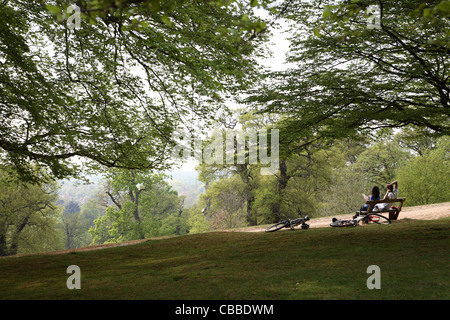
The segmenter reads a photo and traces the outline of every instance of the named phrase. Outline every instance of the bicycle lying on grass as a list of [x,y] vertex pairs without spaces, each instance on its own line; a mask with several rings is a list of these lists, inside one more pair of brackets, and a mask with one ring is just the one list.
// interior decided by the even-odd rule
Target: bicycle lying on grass
[[335,227],[342,227],[357,226],[361,220],[364,223],[370,224],[373,223],[386,225],[391,223],[391,221],[386,217],[380,214],[371,213],[366,215],[362,214],[356,214],[352,219],[344,220],[340,220],[336,218],[333,218],[331,223],[330,226]]
[[301,229],[308,229],[309,225],[305,223],[305,222],[310,220],[309,216],[305,216],[305,218],[300,218],[292,220],[289,219],[275,224],[269,227],[264,231],[267,232],[272,232],[285,228],[289,228],[294,229],[296,226],[301,225]]

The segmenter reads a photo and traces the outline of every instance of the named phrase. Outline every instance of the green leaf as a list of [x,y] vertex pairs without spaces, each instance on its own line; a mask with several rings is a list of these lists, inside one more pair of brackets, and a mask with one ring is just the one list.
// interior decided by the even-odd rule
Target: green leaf
[[320,31],[322,27],[320,26],[318,27],[313,29],[313,32],[316,37],[321,37]]
[[331,6],[325,6],[324,9],[322,16],[325,20],[326,19],[332,16]]
[[147,21],[142,21],[139,23],[141,27],[145,29],[149,27],[149,22]]
[[165,23],[166,25],[171,26],[173,25],[173,23],[169,18],[168,16],[164,15],[161,17],[161,21]]
[[446,0],[444,1],[443,1],[436,6],[438,9],[448,13],[449,11],[450,13],[450,1]]
[[61,11],[61,9],[59,7],[51,5],[46,5],[46,7],[47,11],[54,15],[58,15]]

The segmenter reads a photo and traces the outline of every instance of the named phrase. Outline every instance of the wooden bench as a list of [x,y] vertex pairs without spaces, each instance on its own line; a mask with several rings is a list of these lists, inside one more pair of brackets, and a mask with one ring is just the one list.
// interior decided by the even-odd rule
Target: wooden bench
[[[392,220],[397,220],[397,219],[402,208],[402,206],[406,198],[395,198],[397,199],[379,200],[369,200],[365,202],[368,206],[367,210],[367,214],[372,213],[381,213],[382,214],[388,212],[389,214],[389,219]],[[389,210],[382,211],[380,212],[376,211],[374,212],[373,209],[374,209],[376,204],[380,204],[381,203],[390,203],[394,204],[395,203],[399,203],[397,207],[398,208],[392,208],[392,205]]]

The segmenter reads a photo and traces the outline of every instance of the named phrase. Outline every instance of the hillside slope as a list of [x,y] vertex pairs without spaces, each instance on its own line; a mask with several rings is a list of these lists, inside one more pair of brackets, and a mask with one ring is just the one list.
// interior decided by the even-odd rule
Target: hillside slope
[[[434,220],[406,220],[388,225],[371,225],[353,228],[311,228],[307,230],[291,230],[273,233],[259,232],[210,232],[148,241],[134,245],[63,254],[41,255],[0,259],[0,300],[48,299],[55,300],[67,299],[122,300],[137,299],[150,300],[280,300],[329,299],[448,299],[450,292],[449,271],[450,217]],[[77,265],[81,271],[81,290],[68,290],[67,283],[72,278],[67,272],[68,266]],[[371,290],[366,283],[372,275],[366,270],[376,265],[381,273],[381,290]]]
[[[446,217],[450,217],[450,202],[441,203],[410,207],[404,207],[401,212],[398,221],[407,219],[422,220],[432,220]],[[132,245],[147,241],[152,239],[144,239],[142,240],[126,241],[126,242],[92,246],[80,248],[59,251],[45,252],[32,254],[16,255],[12,257],[15,257],[40,254],[60,254],[72,252],[78,252],[96,250],[120,246]],[[328,227],[331,222],[332,216],[311,219],[309,224],[311,228],[321,228]],[[246,232],[264,232],[267,226],[264,227],[260,226],[253,226],[255,227],[239,228],[228,230],[221,230],[219,231]],[[335,217],[342,219],[347,219],[351,218],[352,214],[346,214],[344,215],[338,215]],[[169,237],[162,237],[156,239],[171,238]],[[0,257],[0,259],[5,258],[9,258],[7,257]]]

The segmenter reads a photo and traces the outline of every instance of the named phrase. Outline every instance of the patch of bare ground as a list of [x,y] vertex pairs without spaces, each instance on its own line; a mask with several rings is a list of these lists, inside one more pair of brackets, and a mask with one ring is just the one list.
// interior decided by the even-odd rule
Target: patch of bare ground
[[[425,205],[410,207],[403,207],[398,218],[398,222],[404,219],[427,220],[432,220],[450,216],[450,202],[449,202],[435,204]],[[329,216],[325,217],[315,218],[309,221],[310,228],[330,227],[329,226],[333,217],[333,216]],[[231,231],[244,232],[263,232],[267,228],[263,227],[255,226],[256,227],[238,228]],[[334,216],[339,219],[350,219],[355,214],[353,213],[349,214],[339,215]]]

